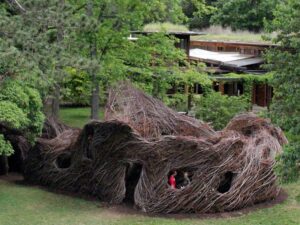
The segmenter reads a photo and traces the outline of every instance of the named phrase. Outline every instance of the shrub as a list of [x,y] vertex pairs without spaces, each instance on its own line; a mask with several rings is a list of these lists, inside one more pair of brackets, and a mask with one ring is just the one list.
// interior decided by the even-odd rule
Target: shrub
[[29,123],[29,121],[26,115],[22,110],[22,109],[18,107],[15,103],[7,101],[1,101],[0,104],[0,122],[1,122],[10,127],[16,129],[21,129],[26,127]]
[[89,76],[87,73],[80,71],[75,70],[77,69],[71,68],[67,68],[66,71],[68,75],[64,80],[64,87],[62,95],[64,101],[77,105],[88,105],[90,102],[90,92],[91,84]]
[[[42,102],[39,93],[34,89],[29,87],[25,84],[22,84],[18,81],[11,79],[6,79],[1,83],[0,92],[0,122],[6,126],[13,129],[17,129],[23,131],[25,137],[27,137],[29,141],[33,142],[35,138],[41,133],[44,119],[44,115],[42,112]],[[3,154],[11,152],[12,151],[4,151],[4,149],[9,149],[9,143],[4,141],[4,136],[1,136],[2,140],[0,143],[0,148]]]
[[177,94],[174,94],[170,97],[166,99],[165,100],[164,102],[171,108],[177,111],[187,111],[187,107],[188,97],[186,94],[175,93]]
[[218,92],[213,92],[205,96],[201,97],[196,104],[196,117],[204,121],[211,123],[213,127],[217,130],[224,128],[227,124],[236,114],[241,113],[247,111],[248,104],[245,98],[241,97],[222,95]]
[[295,181],[299,178],[300,172],[300,136],[298,135],[293,135],[290,133],[286,133],[290,143],[289,144],[285,146],[283,154],[278,157],[277,160],[276,171],[279,177],[281,182],[284,183]]
[[14,153],[14,151],[11,145],[8,141],[7,142],[2,134],[0,134],[0,156],[3,155],[9,156]]

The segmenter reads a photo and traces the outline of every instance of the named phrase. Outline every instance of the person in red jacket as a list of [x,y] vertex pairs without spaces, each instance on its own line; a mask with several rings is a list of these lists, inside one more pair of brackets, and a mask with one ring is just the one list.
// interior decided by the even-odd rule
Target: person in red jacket
[[176,189],[176,181],[175,176],[177,175],[177,171],[174,171],[169,178],[169,183],[172,189]]

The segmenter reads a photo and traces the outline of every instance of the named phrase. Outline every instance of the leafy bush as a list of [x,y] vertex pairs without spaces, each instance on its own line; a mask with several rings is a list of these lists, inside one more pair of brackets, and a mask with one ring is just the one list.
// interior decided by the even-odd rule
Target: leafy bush
[[241,97],[222,95],[218,92],[212,92],[206,96],[202,96],[198,101],[196,105],[196,117],[204,121],[212,123],[212,125],[215,129],[219,130],[225,127],[227,124],[236,114],[247,111],[248,104],[245,98]]
[[[11,128],[21,130],[23,131],[25,136],[32,142],[34,141],[35,137],[41,133],[44,119],[44,115],[42,112],[42,102],[39,93],[34,89],[29,87],[25,84],[22,84],[18,81],[11,79],[7,79],[1,84],[0,93],[0,123],[1,123]],[[8,146],[3,140],[0,144],[0,149],[8,149]]]
[[7,142],[2,134],[0,134],[0,156],[3,155],[9,156],[14,153],[14,151],[11,145],[8,141]]
[[68,68],[66,72],[67,72],[68,76],[64,79],[64,87],[62,95],[63,95],[63,100],[70,103],[78,105],[88,105],[90,102],[90,92],[91,84],[89,76],[87,73],[80,71],[75,70],[77,69],[72,68]]
[[164,101],[168,106],[177,111],[187,111],[187,107],[188,97],[186,94],[175,93],[177,94],[175,94],[168,98]]
[[281,182],[285,183],[295,181],[299,178],[300,172],[300,136],[294,135],[293,135],[289,133],[286,134],[288,138],[290,143],[286,146],[285,146],[283,154],[278,157],[277,161],[276,170],[280,179]]
[[8,126],[12,128],[19,129],[26,127],[29,123],[29,121],[26,115],[21,108],[18,107],[15,103],[7,101],[1,101],[0,104],[0,122],[4,123]]

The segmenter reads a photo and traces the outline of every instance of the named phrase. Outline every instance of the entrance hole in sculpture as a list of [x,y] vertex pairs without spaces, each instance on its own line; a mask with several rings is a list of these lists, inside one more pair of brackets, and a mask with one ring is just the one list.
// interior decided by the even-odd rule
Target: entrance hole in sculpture
[[170,177],[176,170],[177,174],[175,177],[176,185],[176,189],[182,189],[186,187],[191,184],[193,173],[190,169],[184,168],[180,168],[182,169],[175,170],[171,170],[168,174],[168,183],[170,186],[169,179],[170,181]]
[[135,189],[137,185],[140,178],[143,167],[142,164],[138,163],[129,163],[127,164],[125,182],[126,188],[126,192],[124,202],[132,204],[134,204],[134,195]]
[[70,167],[71,165],[71,155],[69,154],[64,153],[64,154],[59,155],[56,160],[56,166],[61,169],[66,169]]
[[229,171],[225,173],[222,178],[220,182],[219,186],[217,190],[220,193],[225,193],[229,191],[231,187],[234,176],[234,173],[230,171]]

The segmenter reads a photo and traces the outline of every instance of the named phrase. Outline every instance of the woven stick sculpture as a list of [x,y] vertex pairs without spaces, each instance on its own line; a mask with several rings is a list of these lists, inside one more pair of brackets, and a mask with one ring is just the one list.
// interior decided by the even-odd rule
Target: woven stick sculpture
[[[209,213],[234,210],[238,209],[275,198],[279,193],[273,168],[275,162],[274,157],[282,151],[282,145],[287,141],[280,129],[275,127],[267,120],[259,118],[252,114],[245,114],[235,117],[222,132],[216,132],[204,123],[178,114],[165,106],[160,102],[134,89],[130,85],[121,89],[110,93],[106,115],[107,119],[119,119],[100,122],[95,121],[88,124],[80,132],[76,130],[67,130],[52,140],[40,139],[35,147],[29,152],[24,173],[25,177],[28,181],[71,192],[84,193],[114,204],[119,204],[125,201],[129,201],[142,211],[160,213]],[[168,181],[171,171],[177,171],[176,181],[177,185],[175,189],[169,185]],[[184,173],[188,173],[189,184],[182,182]]]

